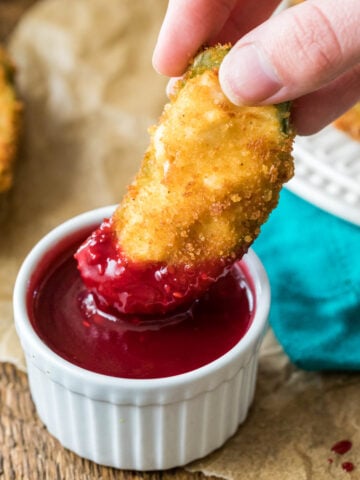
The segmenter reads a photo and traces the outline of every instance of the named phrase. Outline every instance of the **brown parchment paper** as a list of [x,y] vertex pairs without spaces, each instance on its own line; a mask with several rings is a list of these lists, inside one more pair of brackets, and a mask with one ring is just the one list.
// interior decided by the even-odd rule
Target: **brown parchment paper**
[[75,214],[97,207],[119,202],[129,181],[137,169],[148,141],[147,128],[156,121],[166,100],[165,91],[166,79],[156,74],[151,65],[152,51],[166,6],[165,0],[73,0],[51,0],[37,3],[23,18],[10,41],[9,48],[17,67],[18,90],[25,106],[23,135],[14,188],[8,199],[6,220],[0,223],[0,359],[13,361],[20,367],[24,366],[22,355],[12,322],[12,290],[17,271],[23,259],[33,245],[49,230]]
[[[25,105],[24,129],[14,188],[9,196],[6,218],[0,225],[0,361],[11,361],[24,370],[24,362],[12,320],[12,292],[17,270],[31,247],[48,231],[71,216],[89,209],[118,202],[139,165],[148,141],[147,128],[156,121],[166,100],[165,91],[166,80],[155,73],[151,65],[152,50],[166,6],[166,0],[48,0],[37,3],[23,18],[10,40],[10,50],[18,67],[18,88]],[[225,446],[206,458],[189,465],[186,469],[233,480],[310,480],[360,478],[360,377],[355,374],[323,375],[301,371],[293,367],[269,331],[262,346],[256,397],[247,420]],[[352,440],[354,446],[347,454],[340,456],[331,451],[331,445],[342,439]],[[344,461],[352,462],[356,468],[350,474],[341,466]]]

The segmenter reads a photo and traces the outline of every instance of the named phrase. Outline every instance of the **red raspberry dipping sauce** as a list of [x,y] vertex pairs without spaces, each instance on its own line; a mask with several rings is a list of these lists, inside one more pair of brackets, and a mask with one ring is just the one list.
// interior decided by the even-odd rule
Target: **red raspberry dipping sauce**
[[39,337],[56,353],[70,362],[91,371],[116,377],[144,379],[172,376],[196,369],[220,357],[238,343],[250,326],[255,308],[253,290],[244,265],[239,261],[201,297],[182,310],[177,310],[165,315],[140,315],[120,314],[114,315],[100,311],[94,300],[93,294],[88,291],[79,274],[74,254],[81,241],[68,240],[67,247],[60,245],[51,254],[52,259],[46,257],[31,279],[27,301],[30,320]]

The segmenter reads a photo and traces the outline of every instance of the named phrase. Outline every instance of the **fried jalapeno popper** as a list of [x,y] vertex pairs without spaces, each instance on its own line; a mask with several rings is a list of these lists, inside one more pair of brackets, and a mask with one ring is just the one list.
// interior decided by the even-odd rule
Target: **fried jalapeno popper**
[[4,49],[0,47],[0,194],[9,190],[13,182],[13,166],[18,144],[20,125],[21,105],[16,96],[14,85],[14,78],[15,72],[14,67],[10,59]]
[[291,155],[293,132],[289,123],[289,104],[256,107],[236,106],[225,97],[219,85],[218,70],[222,60],[229,50],[229,46],[217,46],[205,50],[196,57],[183,78],[178,81],[175,92],[165,107],[158,125],[150,129],[151,140],[139,172],[124,198],[111,218],[103,223],[78,250],[76,257],[81,275],[89,291],[93,293],[98,307],[107,311],[142,314],[164,313],[189,304],[203,293],[246,252],[259,233],[260,228],[276,205],[281,187],[293,175],[293,161]]
[[355,140],[360,141],[360,102],[357,103],[336,120],[333,123],[335,127],[341,130]]

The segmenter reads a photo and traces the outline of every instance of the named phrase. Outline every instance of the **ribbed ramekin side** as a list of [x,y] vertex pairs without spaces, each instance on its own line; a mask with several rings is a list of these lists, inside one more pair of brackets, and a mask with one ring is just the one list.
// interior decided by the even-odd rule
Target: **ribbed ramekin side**
[[131,426],[131,433],[127,439],[131,446],[131,451],[127,461],[122,461],[119,467],[138,470],[161,470],[183,465],[193,460],[203,457],[223,445],[226,440],[235,433],[238,427],[245,419],[253,397],[256,378],[257,355],[254,354],[247,365],[240,369],[232,379],[223,382],[214,389],[181,401],[160,405],[154,405],[135,407],[129,419]]
[[147,470],[160,470],[182,465],[206,455],[222,445],[236,430],[239,424],[244,421],[253,396],[256,377],[257,354],[254,354],[246,366],[242,367],[232,379],[223,382],[216,388],[181,401],[165,404],[141,406],[133,405],[121,405],[92,399],[69,390],[52,380],[47,374],[28,362],[28,369],[31,392],[40,417],[50,431],[63,445],[81,456],[102,464],[124,469]]
[[225,441],[235,433],[238,427],[245,419],[252,400],[255,387],[257,363],[257,353],[253,354],[247,364],[238,370],[237,374],[233,378],[218,385],[215,389],[204,392],[183,402],[166,405],[161,433],[157,440],[159,444],[158,450],[164,455],[160,462],[155,468],[159,469],[187,464],[191,461],[205,456],[223,445]]

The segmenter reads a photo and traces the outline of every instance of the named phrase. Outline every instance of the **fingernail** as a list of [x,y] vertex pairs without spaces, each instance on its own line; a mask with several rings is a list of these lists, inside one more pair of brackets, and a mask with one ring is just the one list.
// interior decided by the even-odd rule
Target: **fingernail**
[[255,104],[264,101],[279,91],[282,87],[281,81],[275,69],[261,51],[253,44],[248,44],[230,51],[223,61],[219,73],[220,83],[225,94],[235,105],[249,104]]

